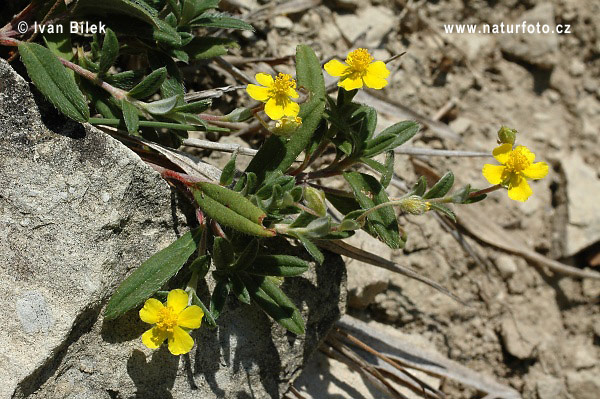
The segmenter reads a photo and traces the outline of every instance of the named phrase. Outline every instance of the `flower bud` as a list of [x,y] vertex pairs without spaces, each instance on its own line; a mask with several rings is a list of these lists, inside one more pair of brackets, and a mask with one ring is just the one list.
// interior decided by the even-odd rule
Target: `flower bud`
[[410,196],[405,198],[401,200],[399,207],[403,212],[408,213],[414,215],[420,215],[426,212],[430,209],[430,204],[419,196],[415,195]]
[[272,133],[278,136],[287,137],[291,136],[302,124],[302,119],[299,117],[293,117],[285,116],[277,121],[275,126],[272,130]]
[[308,207],[317,213],[321,217],[325,217],[327,210],[327,206],[325,200],[325,193],[322,191],[307,185],[304,189],[304,198],[306,202]]
[[505,126],[503,126],[499,129],[498,134],[498,143],[501,144],[509,144],[513,145],[515,143],[517,131],[516,129],[512,129]]

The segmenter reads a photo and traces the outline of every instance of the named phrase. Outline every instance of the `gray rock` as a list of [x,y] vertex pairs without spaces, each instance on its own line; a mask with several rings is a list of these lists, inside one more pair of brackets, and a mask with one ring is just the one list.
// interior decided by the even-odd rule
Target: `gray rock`
[[547,375],[543,375],[537,380],[536,385],[537,394],[539,399],[562,399],[567,398],[566,390],[564,384],[561,379]]
[[[89,125],[82,125],[66,120],[40,101],[41,107],[50,111],[40,113],[27,84],[0,58],[0,266],[0,365],[0,397],[25,398],[154,398],[281,397],[345,306],[344,267],[340,257],[328,254],[324,265],[301,277],[286,280],[282,286],[300,308],[307,323],[306,336],[297,337],[287,333],[258,309],[231,301],[229,310],[222,314],[219,329],[202,328],[193,332],[197,344],[190,355],[174,357],[164,348],[152,352],[141,344],[140,334],[150,326],[140,322],[135,310],[114,321],[103,322],[102,309],[110,295],[127,274],[152,254],[168,245],[187,230],[186,218],[180,210],[178,197],[160,177],[125,146]],[[290,246],[288,252],[301,251]]]
[[574,372],[574,371],[567,373],[567,386],[571,396],[575,399],[597,399],[600,392],[600,380],[598,377],[598,369],[595,370]]
[[[524,13],[520,19],[512,23],[513,33],[509,33],[503,34],[498,37],[502,51],[509,56],[532,65],[545,69],[550,69],[554,67],[557,61],[558,41],[558,35],[555,33],[537,33],[537,24],[539,23],[540,31],[545,24],[550,28],[549,32],[554,32],[555,28],[554,7],[551,3],[540,3],[534,8]],[[523,28],[524,22],[526,27],[531,26],[535,27],[536,33],[521,33]],[[519,34],[515,33],[518,26]]]
[[600,203],[596,199],[597,195],[600,194],[600,180],[597,176],[595,169],[586,164],[580,156],[575,153],[569,156],[562,158],[562,166],[564,169],[567,182],[568,212],[568,218],[566,248],[565,256],[571,256],[600,240]]
[[373,48],[378,47],[381,42],[394,27],[397,21],[386,7],[378,6],[370,6],[359,10],[356,14],[334,14],[334,19],[342,34],[348,42],[353,43],[362,35],[365,34],[365,40],[358,43],[363,47]]
[[512,256],[503,254],[498,256],[498,258],[494,261],[502,277],[506,279],[509,278],[517,272],[518,268],[516,263]]

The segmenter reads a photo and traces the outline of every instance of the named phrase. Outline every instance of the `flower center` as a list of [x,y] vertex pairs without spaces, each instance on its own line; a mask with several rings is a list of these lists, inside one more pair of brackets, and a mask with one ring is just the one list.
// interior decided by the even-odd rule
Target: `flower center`
[[171,308],[165,307],[159,311],[158,319],[156,325],[160,329],[165,330],[171,333],[177,325],[178,315],[173,312]]
[[505,165],[509,171],[514,172],[520,172],[526,169],[530,166],[530,162],[520,149],[514,149],[509,155],[509,157]]
[[295,89],[296,87],[296,82],[289,74],[279,73],[274,82],[272,88],[273,94],[277,96],[280,95],[286,95],[287,97],[287,92],[290,88]]
[[359,48],[349,53],[347,57],[346,62],[354,71],[361,72],[365,72],[367,68],[374,58],[371,56],[367,50],[363,48]]

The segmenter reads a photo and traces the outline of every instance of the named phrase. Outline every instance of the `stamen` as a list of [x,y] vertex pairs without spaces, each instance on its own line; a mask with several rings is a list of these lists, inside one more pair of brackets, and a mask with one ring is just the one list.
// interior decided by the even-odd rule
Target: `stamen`
[[365,48],[359,48],[349,53],[345,62],[350,66],[356,71],[365,71],[369,65],[374,59]]

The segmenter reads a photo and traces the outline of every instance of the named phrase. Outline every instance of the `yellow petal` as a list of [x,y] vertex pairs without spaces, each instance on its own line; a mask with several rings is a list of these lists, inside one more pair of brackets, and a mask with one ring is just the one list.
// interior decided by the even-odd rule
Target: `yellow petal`
[[535,154],[530,151],[527,147],[523,146],[518,146],[514,149],[520,151],[527,159],[532,164],[535,159]]
[[371,73],[367,72],[363,79],[366,86],[373,89],[381,89],[384,87],[388,84],[387,80],[376,75]]
[[532,193],[531,189],[525,178],[521,176],[515,176],[511,181],[509,186],[508,193],[509,198],[514,200],[523,202],[527,200]]
[[336,77],[342,76],[348,73],[348,69],[349,67],[345,64],[337,60],[332,60],[328,62],[324,65],[324,67],[325,71],[330,75]]
[[151,349],[155,349],[159,347],[164,341],[167,337],[167,331],[155,327],[146,331],[142,336],[142,341],[145,346]]
[[271,87],[273,85],[274,81],[273,77],[270,75],[263,73],[259,73],[255,75],[255,77],[258,83],[262,85],[267,87]]
[[348,91],[349,91],[360,88],[363,86],[363,81],[360,77],[356,77],[352,75],[351,75],[346,78],[341,80],[337,85],[341,87]]
[[292,98],[298,98],[299,96],[295,89],[291,88],[290,88],[286,91],[286,95]]
[[277,120],[281,119],[284,115],[284,106],[278,104],[275,98],[270,98],[267,102],[265,106],[265,111],[268,116],[273,120]]
[[510,154],[512,150],[512,145],[507,143],[499,146],[494,149],[492,153],[496,160],[502,164],[505,164],[508,159]]
[[202,310],[199,306],[193,305],[183,310],[179,315],[177,324],[181,327],[192,329],[200,328],[202,319],[204,315]]
[[367,69],[367,74],[371,74],[376,76],[380,78],[386,78],[389,76],[390,72],[387,68],[385,63],[382,61],[377,61],[370,64]]
[[265,101],[269,98],[269,94],[270,90],[268,88],[252,84],[249,84],[246,88],[247,93],[254,99],[260,101]]
[[284,109],[284,113],[286,116],[295,117],[298,115],[299,111],[300,108],[298,104],[291,101],[289,101],[286,105]]
[[174,327],[173,333],[169,335],[168,346],[170,352],[174,355],[179,355],[187,353],[192,349],[194,342],[189,333],[185,331],[179,327]]
[[188,305],[189,296],[184,290],[180,289],[176,289],[169,292],[167,299],[167,307],[170,307],[175,314],[178,314],[184,310]]
[[145,322],[151,324],[155,324],[157,321],[159,313],[164,307],[162,303],[158,300],[154,298],[149,298],[145,303],[143,308],[139,312],[140,319]]
[[503,175],[506,168],[502,165],[485,164],[482,171],[483,175],[487,180],[491,184],[500,184],[504,179]]
[[549,168],[547,162],[538,162],[533,164],[523,171],[524,176],[530,179],[535,179],[535,180],[544,178],[548,174]]

